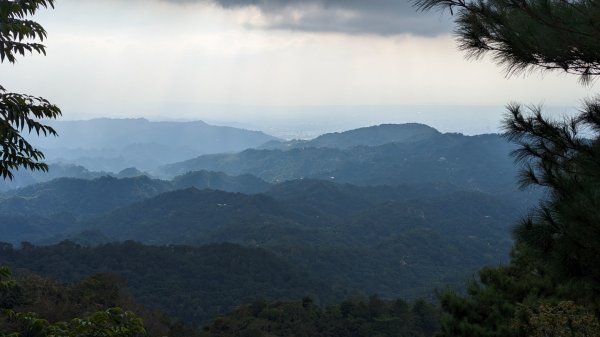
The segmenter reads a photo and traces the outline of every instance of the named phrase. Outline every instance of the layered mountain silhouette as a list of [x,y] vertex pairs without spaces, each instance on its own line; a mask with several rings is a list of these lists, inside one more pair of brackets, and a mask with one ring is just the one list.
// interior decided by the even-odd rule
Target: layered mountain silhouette
[[433,134],[428,138],[405,143],[399,142],[373,146],[357,146],[344,149],[320,147],[304,147],[285,150],[265,150],[249,149],[239,153],[206,155],[182,162],[161,167],[158,173],[166,177],[182,174],[188,171],[201,170],[220,171],[231,175],[250,174],[274,183],[303,178],[321,179],[358,185],[390,185],[424,183],[448,183],[467,189],[486,191],[494,191],[514,189],[514,181],[517,171],[509,154],[515,148],[499,135],[466,136],[458,134]]
[[[70,282],[96,271],[121,273],[142,303],[153,303],[175,316],[193,322],[201,322],[255,297],[265,296],[279,299],[310,294],[323,303],[344,297],[377,293],[385,297],[430,297],[439,287],[456,286],[482,266],[506,262],[511,245],[510,228],[541,197],[540,191],[517,192],[514,182],[517,173],[509,154],[514,147],[498,135],[465,136],[460,134],[443,134],[423,124],[377,126],[324,135],[313,140],[281,142],[259,134],[253,150],[245,147],[225,153],[207,154],[154,169],[128,165],[113,173],[88,170],[81,166],[55,164],[64,174],[72,176],[34,184],[37,178],[23,179],[32,185],[0,193],[0,240],[17,245],[24,240],[49,247],[35,247],[27,241],[18,249],[0,243],[0,262],[22,269],[46,274]],[[154,126],[150,121],[99,121],[108,125],[146,125],[145,131],[122,140],[125,144],[136,137],[148,138],[154,132],[180,130],[181,125]],[[116,146],[117,140],[106,140],[107,146]],[[140,157],[148,155],[135,145]],[[92,138],[85,146],[102,140]]]
[[287,150],[297,148],[315,147],[316,148],[331,148],[346,149],[358,146],[376,146],[391,143],[409,143],[421,141],[440,134],[436,129],[423,124],[411,123],[405,124],[385,124],[351,130],[343,132],[325,134],[311,140],[304,140],[281,141],[273,140],[262,145],[259,149],[270,149]]
[[73,163],[83,166],[92,171],[118,172],[129,167],[135,167],[144,171],[157,166],[203,154],[241,151],[245,149],[255,147],[276,138],[261,132],[229,127],[210,125],[201,121],[187,122],[156,122],[143,119],[115,119],[102,118],[83,121],[53,121],[48,123],[58,131],[59,137],[32,139],[32,143],[42,149],[50,162]]

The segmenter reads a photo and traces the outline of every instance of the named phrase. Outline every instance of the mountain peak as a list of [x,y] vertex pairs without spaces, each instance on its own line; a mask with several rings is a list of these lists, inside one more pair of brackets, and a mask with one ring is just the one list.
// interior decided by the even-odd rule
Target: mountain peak
[[358,146],[377,146],[389,143],[409,143],[416,142],[436,136],[440,134],[438,130],[424,124],[416,123],[408,123],[404,124],[383,124],[360,128],[341,132],[327,133],[308,141],[294,140],[286,142],[281,142],[273,141],[263,144],[260,148],[267,149],[277,149],[286,150],[296,148],[314,147],[319,148],[333,148],[346,149]]
[[410,143],[422,140],[440,134],[437,130],[427,125],[415,123],[409,123],[405,124],[384,124],[356,129],[338,133],[325,134],[316,138],[309,142],[311,147],[324,147],[347,148],[364,145],[365,146],[376,146],[388,143]]

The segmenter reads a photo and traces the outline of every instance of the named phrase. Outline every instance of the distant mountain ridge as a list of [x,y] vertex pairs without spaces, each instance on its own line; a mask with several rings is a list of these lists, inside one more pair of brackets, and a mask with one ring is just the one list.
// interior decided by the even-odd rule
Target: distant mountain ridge
[[202,170],[200,171],[189,172],[174,178],[171,182],[173,189],[183,189],[191,187],[202,189],[208,189],[219,190],[229,192],[236,192],[248,194],[253,194],[265,192],[272,186],[263,180],[249,174],[235,176],[231,176],[221,172],[208,171]]
[[[255,144],[254,149],[196,156],[186,150],[189,143],[175,149],[170,147],[138,144],[126,145],[124,152],[115,157],[111,157],[114,151],[93,149],[72,150],[78,153],[74,158],[64,160],[82,163],[90,167],[96,167],[99,171],[91,171],[83,167],[70,164],[51,164],[50,174],[19,171],[14,182],[0,183],[0,190],[24,186],[58,177],[94,178],[109,174],[118,177],[129,177],[145,174],[166,179],[200,170],[223,172],[229,175],[251,174],[271,183],[303,178],[332,179],[339,182],[363,185],[403,184],[417,182],[446,182],[475,190],[503,189],[512,185],[516,171],[508,153],[515,147],[497,135],[466,136],[459,134],[442,134],[433,128],[422,124],[410,123],[406,124],[384,124],[336,133],[325,134],[312,140],[283,142],[273,138],[265,143]],[[132,125],[154,123],[144,120],[123,120],[123,124]],[[99,119],[98,123],[110,125],[120,122],[108,119]],[[157,157],[175,163],[158,166]],[[488,175],[481,172],[493,172],[498,179],[490,180]],[[118,168],[111,173],[105,167]],[[153,167],[144,171],[143,166]],[[131,155],[123,155],[131,150]],[[165,155],[160,154],[164,149]]]
[[306,147],[284,150],[265,150],[249,149],[239,153],[206,155],[182,162],[163,166],[156,172],[160,175],[167,177],[181,174],[188,171],[202,170],[219,171],[232,175],[251,174],[272,183],[304,178],[322,179],[357,185],[393,185],[423,183],[449,183],[464,189],[488,191],[509,190],[515,188],[514,180],[518,172],[509,153],[516,147],[498,135],[465,136],[460,134],[433,134],[428,137],[418,141],[390,143],[376,146],[358,146],[346,149]]
[[356,129],[343,132],[328,133],[311,140],[295,140],[284,142],[274,140],[262,145],[257,149],[285,150],[310,147],[321,148],[331,148],[346,149],[358,146],[377,146],[389,143],[407,143],[421,141],[440,134],[440,132],[433,128],[423,124],[413,123],[405,124],[384,124]]
[[147,170],[157,166],[203,154],[234,152],[258,146],[266,142],[278,139],[262,132],[221,126],[210,125],[201,121],[187,122],[157,122],[144,119],[117,119],[102,118],[82,121],[52,121],[48,123],[57,130],[59,137],[33,138],[31,142],[43,150],[49,162],[73,163],[84,166],[93,171],[103,171],[118,172],[129,167],[136,167],[142,170]]
[[23,188],[35,184],[50,181],[54,179],[61,178],[93,179],[111,174],[107,172],[93,172],[80,165],[70,164],[50,163],[48,172],[36,171],[31,171],[23,169],[14,172],[14,178],[11,180],[0,180],[0,192],[14,189]]

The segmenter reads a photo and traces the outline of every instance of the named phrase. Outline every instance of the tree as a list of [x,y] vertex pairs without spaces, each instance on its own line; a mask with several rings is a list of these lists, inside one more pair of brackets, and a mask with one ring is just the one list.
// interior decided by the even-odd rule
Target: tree
[[[598,316],[600,312],[600,248],[600,169],[600,98],[586,100],[578,116],[555,121],[545,116],[539,107],[510,104],[504,124],[504,136],[520,145],[513,155],[522,168],[519,184],[523,187],[536,186],[546,190],[546,197],[514,230],[515,245],[509,265],[497,268],[484,268],[477,279],[469,283],[467,294],[463,296],[452,292],[443,293],[441,300],[444,313],[441,336],[484,336],[488,337],[533,336],[596,336],[598,332]],[[459,46],[472,57],[480,57],[488,53],[511,74],[527,70],[560,71],[578,76],[583,84],[591,84],[600,73],[600,2],[596,0],[417,0],[417,6],[424,10],[437,9],[450,11],[456,18]],[[564,324],[548,323],[560,317]]]
[[544,337],[548,336],[559,337],[579,337],[596,336],[600,335],[600,325],[596,316],[592,313],[578,306],[574,303],[569,301],[564,301],[554,305],[541,305],[536,313],[531,313],[530,318],[531,327],[529,333],[531,337]]
[[[505,121],[505,136],[521,145],[513,154],[523,166],[520,181],[522,187],[533,185],[546,189],[546,196],[532,212],[515,227],[514,236],[516,242],[510,264],[505,267],[484,269],[479,272],[479,280],[469,283],[467,297],[448,292],[442,296],[442,306],[446,314],[444,319],[442,336],[472,336],[501,337],[538,335],[545,333],[540,322],[546,322],[552,317],[551,312],[566,313],[566,307],[573,312],[573,323],[547,336],[558,336],[565,333],[571,336],[595,336],[598,332],[598,315],[600,307],[600,267],[596,264],[600,259],[600,215],[598,211],[600,202],[600,100],[589,100],[578,116],[555,122],[544,117],[539,108],[531,107],[527,111],[517,104],[509,106],[509,115]],[[590,318],[595,311],[595,320]]]
[[510,115],[505,122],[505,136],[521,146],[513,155],[524,167],[520,179],[521,186],[526,187],[531,185],[540,186],[547,190],[547,196],[533,212],[516,227],[514,232],[515,238],[526,245],[538,258],[543,259],[554,276],[564,280],[577,278],[592,283],[596,299],[600,294],[600,267],[597,263],[600,259],[600,214],[598,210],[600,206],[600,99],[587,101],[584,108],[578,116],[559,122],[549,120],[543,116],[539,108],[532,107],[529,114],[525,115],[520,106],[509,106]]
[[[43,98],[9,92],[4,87],[0,86],[0,177],[13,179],[13,171],[23,167],[27,169],[47,171],[49,166],[42,162],[44,156],[42,152],[34,147],[23,137],[22,133],[26,131],[30,133],[34,132],[38,135],[58,135],[52,127],[43,124],[40,120],[46,118],[56,118],[61,115],[60,109]],[[18,56],[24,56],[28,53],[37,53],[46,54],[45,46],[34,41],[38,40],[43,41],[48,35],[41,25],[29,19],[41,8],[54,7],[54,0],[0,0],[0,63],[7,62],[15,64]]]
[[[101,310],[65,321],[52,322],[40,317],[38,313],[18,310],[15,308],[25,303],[23,291],[20,284],[13,279],[8,268],[0,268],[0,337],[34,336],[45,337],[59,336],[64,337],[139,337],[147,335],[142,320],[133,313],[117,307]],[[61,297],[69,297],[64,292]],[[97,281],[102,282],[102,277]]]
[[467,52],[469,56],[478,57],[490,52],[497,62],[504,66],[509,74],[521,71],[537,69],[544,70],[556,70],[578,75],[583,83],[589,83],[595,76],[600,75],[600,3],[596,0],[416,0],[416,6],[422,10],[438,9],[443,11],[448,9],[452,15],[456,14],[456,33],[459,43],[459,47]]

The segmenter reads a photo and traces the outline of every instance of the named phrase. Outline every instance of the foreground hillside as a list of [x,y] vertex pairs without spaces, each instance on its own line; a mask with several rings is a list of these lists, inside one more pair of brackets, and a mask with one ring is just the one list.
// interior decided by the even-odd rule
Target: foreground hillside
[[433,337],[439,328],[439,314],[436,308],[422,301],[408,303],[402,300],[388,301],[373,296],[368,299],[355,299],[345,301],[338,305],[323,308],[315,305],[308,296],[301,301],[279,302],[258,301],[251,304],[237,308],[234,312],[219,318],[206,328],[201,336],[205,337],[270,336],[353,337],[388,336],[405,337]]
[[25,271],[20,271],[16,279],[11,277],[10,269],[2,268],[0,272],[2,289],[0,296],[0,331],[26,336],[32,335],[41,336],[57,335],[56,330],[61,331],[60,335],[79,336],[103,336],[110,335],[129,336],[200,337],[257,336],[269,335],[286,336],[311,336],[364,337],[380,334],[401,337],[432,337],[439,328],[439,312],[437,308],[421,300],[407,302],[401,299],[383,300],[376,296],[348,299],[339,304],[326,306],[315,301],[315,295],[305,296],[301,300],[271,301],[260,298],[248,304],[238,306],[230,312],[206,323],[202,329],[190,324],[184,324],[153,308],[141,305],[131,298],[123,279],[112,273],[97,273],[78,282],[68,284]]
[[18,273],[31,271],[66,282],[76,282],[98,272],[111,272],[119,275],[126,281],[131,292],[139,302],[153,308],[161,309],[176,318],[198,325],[232,309],[237,305],[252,302],[260,297],[283,299],[299,298],[310,295],[325,302],[333,302],[335,293],[329,285],[290,263],[262,249],[248,248],[230,244],[211,245],[200,247],[185,247],[181,246],[161,247],[144,246],[133,242],[104,245],[94,248],[87,248],[66,242],[55,246],[37,247],[26,246],[18,251],[4,245],[0,251],[0,264],[10,266]]
[[198,331],[169,317],[155,308],[146,307],[136,302],[128,291],[123,279],[117,275],[109,273],[97,273],[76,282],[65,283],[27,271],[21,271],[14,275],[9,268],[0,268],[2,291],[0,295],[0,330],[4,335],[17,336],[57,336],[57,329],[61,332],[60,336],[97,336],[100,331],[106,332],[114,328],[122,333],[145,330],[144,336],[192,337],[198,336]]

